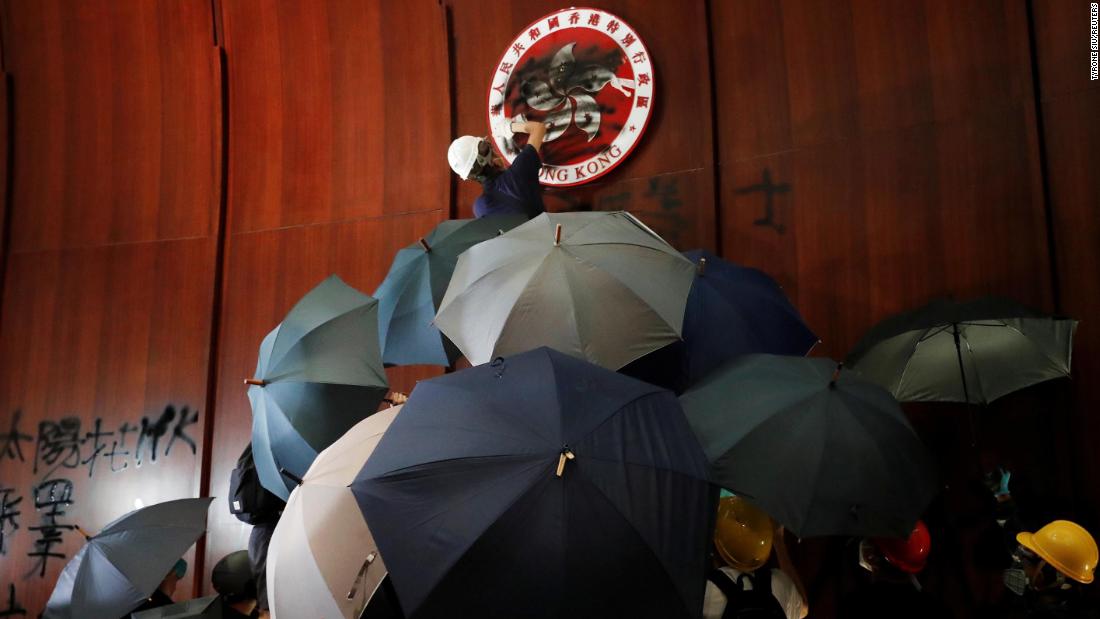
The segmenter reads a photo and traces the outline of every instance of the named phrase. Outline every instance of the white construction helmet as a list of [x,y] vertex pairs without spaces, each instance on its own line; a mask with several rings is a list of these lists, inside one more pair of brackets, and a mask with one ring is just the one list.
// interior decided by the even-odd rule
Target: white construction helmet
[[478,150],[481,139],[474,136],[466,135],[456,139],[450,144],[447,155],[449,164],[452,170],[464,180],[468,180],[471,171],[478,159],[479,154]]

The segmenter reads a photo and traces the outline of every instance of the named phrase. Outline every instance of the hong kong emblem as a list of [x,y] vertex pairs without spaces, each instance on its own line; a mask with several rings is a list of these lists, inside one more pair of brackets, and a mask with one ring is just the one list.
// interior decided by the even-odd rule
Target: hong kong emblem
[[[570,8],[546,15],[525,28],[511,42],[495,67],[488,94],[487,114],[490,128],[504,124],[501,119],[545,121],[549,129],[540,152],[543,164],[539,179],[544,185],[564,187],[583,184],[605,175],[625,160],[641,138],[651,114],[654,98],[655,80],[651,57],[637,32],[620,18],[600,9]],[[506,135],[506,131],[493,129],[493,141],[500,154],[511,163],[526,143],[526,134]]]

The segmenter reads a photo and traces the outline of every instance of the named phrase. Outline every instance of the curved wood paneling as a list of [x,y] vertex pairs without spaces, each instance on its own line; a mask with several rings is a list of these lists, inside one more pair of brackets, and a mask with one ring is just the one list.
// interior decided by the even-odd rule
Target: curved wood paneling
[[24,251],[207,236],[213,232],[219,187],[213,183],[220,152],[213,136],[219,117],[219,88],[214,73],[209,1],[179,0],[152,3],[135,0],[70,3],[58,0],[10,5],[5,26],[6,64],[14,79],[14,106],[19,119],[14,135],[15,175],[12,216],[12,251]]
[[285,3],[272,1],[224,4],[224,23],[230,80],[230,233],[441,209],[446,210],[449,193],[448,168],[424,157],[427,152],[445,153],[449,138],[449,110],[443,13],[437,2],[420,0],[412,2],[343,2]]

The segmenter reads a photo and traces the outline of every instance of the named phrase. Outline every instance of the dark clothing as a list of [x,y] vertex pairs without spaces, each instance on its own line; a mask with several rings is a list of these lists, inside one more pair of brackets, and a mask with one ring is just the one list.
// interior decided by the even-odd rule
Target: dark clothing
[[256,589],[257,607],[261,610],[269,610],[267,593],[266,562],[269,544],[277,523],[275,520],[254,525],[250,535],[248,550],[249,559],[251,563]]
[[545,212],[538,176],[542,164],[538,151],[526,144],[507,170],[483,182],[483,193],[474,202],[474,215],[479,218],[491,215],[508,214],[525,214],[529,219]]
[[221,615],[222,619],[250,619],[256,614],[248,615],[244,614],[232,608],[230,604],[223,598],[221,601],[222,605],[221,610]]
[[990,616],[995,616],[999,619],[1095,619],[1098,615],[1097,611],[1077,592],[1073,592],[1040,594],[1029,590],[1024,596],[1008,595],[1006,599]]
[[129,619],[133,613],[149,610],[165,606],[171,605],[175,603],[172,598],[158,588],[153,593],[148,599],[139,606],[128,613],[120,619]]
[[359,619],[404,619],[404,615],[400,607],[395,590],[388,575],[382,579],[382,583],[369,601]]
[[948,619],[954,616],[944,603],[927,593],[919,591],[910,583],[898,583],[883,581],[878,581],[867,585],[852,593],[842,601],[837,615],[839,619],[881,619],[885,618],[898,619]]

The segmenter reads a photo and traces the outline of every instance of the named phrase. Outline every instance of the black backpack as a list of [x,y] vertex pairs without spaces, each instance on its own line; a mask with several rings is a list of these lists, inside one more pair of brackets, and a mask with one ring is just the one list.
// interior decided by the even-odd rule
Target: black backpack
[[[742,573],[735,582],[725,573],[716,569],[710,572],[707,578],[720,589],[727,599],[722,619],[787,619],[784,610],[771,591],[771,570],[763,567],[757,576]],[[745,579],[751,583],[752,589],[745,590]]]
[[248,443],[231,474],[228,499],[230,512],[243,522],[253,525],[277,519],[285,504],[280,498],[262,486],[254,462],[251,443]]

